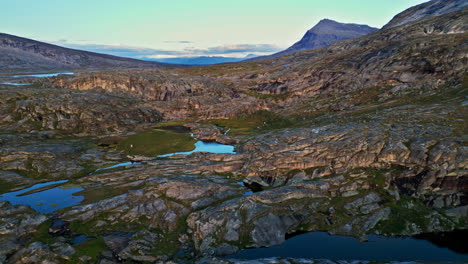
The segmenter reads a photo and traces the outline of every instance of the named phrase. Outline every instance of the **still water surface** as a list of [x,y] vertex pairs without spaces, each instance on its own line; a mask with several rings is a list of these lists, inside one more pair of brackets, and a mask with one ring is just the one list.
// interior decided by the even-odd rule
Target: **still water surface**
[[365,242],[361,242],[357,239],[352,237],[336,235],[330,235],[324,232],[313,232],[295,236],[287,240],[282,244],[268,248],[256,248],[243,250],[228,257],[238,259],[253,259],[275,257],[328,259],[335,260],[361,260],[384,261],[454,261],[458,263],[465,263],[468,259],[468,254],[454,251],[446,247],[438,246],[428,241],[409,237],[386,237],[374,235],[369,235],[369,241]]

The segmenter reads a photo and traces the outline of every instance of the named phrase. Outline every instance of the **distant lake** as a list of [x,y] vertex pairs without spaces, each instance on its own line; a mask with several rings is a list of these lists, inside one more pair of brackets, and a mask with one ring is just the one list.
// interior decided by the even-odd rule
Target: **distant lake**
[[4,83],[0,83],[1,84],[6,85],[21,86],[28,85],[32,85],[29,83],[18,83],[6,82],[2,82]]
[[[228,258],[239,259],[253,259],[274,257],[297,258],[306,258],[340,260],[359,260],[384,261],[468,261],[468,256],[467,252],[459,253],[447,248],[449,245],[442,247],[436,245],[428,241],[409,237],[388,237],[373,235],[369,235],[369,241],[365,242],[361,242],[357,239],[353,237],[336,235],[330,235],[324,232],[313,232],[295,236],[287,240],[282,244],[267,248],[255,248],[242,250],[235,254],[228,256]],[[463,241],[453,240],[452,243],[463,243]],[[466,231],[455,231],[453,233],[458,232],[462,232],[466,235]],[[466,242],[466,236],[462,239]]]
[[60,75],[74,75],[74,73],[72,72],[59,72],[57,73],[38,74],[33,74],[23,75],[19,75],[9,76],[13,78],[30,77],[35,77],[39,78],[50,77],[54,77]]

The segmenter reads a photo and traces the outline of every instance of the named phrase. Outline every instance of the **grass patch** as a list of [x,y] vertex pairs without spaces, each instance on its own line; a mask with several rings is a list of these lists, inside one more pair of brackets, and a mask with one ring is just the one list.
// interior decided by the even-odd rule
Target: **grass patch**
[[272,112],[264,110],[261,110],[254,113],[240,116],[235,118],[229,119],[218,119],[206,121],[208,123],[212,124],[229,129],[229,135],[236,136],[246,136],[270,130],[290,127],[294,127],[299,124],[293,120],[284,117]]
[[57,237],[55,237],[51,236],[48,232],[49,228],[50,227],[52,223],[52,219],[49,219],[43,223],[38,227],[36,233],[35,231],[33,238],[28,242],[30,243],[37,242],[41,242],[47,244],[51,244],[57,242]]
[[288,92],[280,94],[265,94],[250,90],[246,91],[245,90],[245,94],[252,96],[258,99],[267,100],[279,101],[284,100],[290,96],[291,94]]
[[18,187],[18,184],[14,182],[10,182],[0,179],[0,194],[6,193],[11,191],[13,188]]
[[92,188],[81,191],[74,194],[75,195],[79,195],[84,196],[84,200],[80,203],[83,204],[88,204],[97,202],[123,194],[133,189],[138,189],[142,186],[131,186],[123,188],[110,187]]
[[101,253],[107,249],[107,247],[102,237],[97,238],[75,246],[76,252],[73,256],[68,263],[79,263],[79,257],[84,256],[88,256],[92,259],[88,262],[91,263],[96,263]]
[[131,155],[135,155],[154,156],[176,152],[184,152],[193,150],[196,140],[191,137],[188,133],[182,133],[161,129],[154,129],[126,137],[104,139],[100,144],[104,144],[112,146],[114,145],[117,149]]
[[425,230],[429,224],[430,220],[430,215],[434,210],[425,205],[420,201],[413,199],[408,196],[402,196],[401,199],[390,204],[391,212],[389,219],[379,222],[375,229],[380,231],[386,235],[396,235],[400,234],[404,232],[408,223],[413,223],[417,225],[421,229]]

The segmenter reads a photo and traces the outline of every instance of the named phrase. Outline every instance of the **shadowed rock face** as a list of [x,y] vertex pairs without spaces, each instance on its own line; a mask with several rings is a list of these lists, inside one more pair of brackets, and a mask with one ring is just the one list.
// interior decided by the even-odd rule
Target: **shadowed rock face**
[[407,23],[426,18],[434,16],[438,16],[463,9],[468,7],[468,2],[464,0],[434,0],[416,6],[408,9],[401,13],[397,15],[387,24],[383,28],[385,29],[403,25]]
[[45,43],[11,35],[0,33],[0,71],[5,73],[12,72],[39,71],[59,69],[102,68],[151,68],[164,66],[160,63],[119,57],[65,48]]

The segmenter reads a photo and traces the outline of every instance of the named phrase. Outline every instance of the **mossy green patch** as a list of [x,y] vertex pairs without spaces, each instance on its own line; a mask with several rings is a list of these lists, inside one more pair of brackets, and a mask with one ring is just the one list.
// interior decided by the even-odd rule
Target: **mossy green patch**
[[2,179],[0,179],[0,194],[6,193],[11,191],[13,188],[18,187],[18,184],[15,182],[9,182]]
[[245,93],[256,98],[266,100],[280,101],[285,99],[289,97],[290,95],[290,93],[274,94],[265,94],[254,91],[246,91]]
[[402,196],[400,200],[390,203],[391,213],[390,217],[386,220],[379,222],[375,229],[386,235],[397,235],[402,234],[405,230],[408,224],[414,224],[420,228],[424,230],[429,224],[430,220],[430,216],[433,210],[424,204],[420,201],[412,198],[408,196]]
[[246,136],[270,130],[290,127],[294,127],[298,126],[298,123],[291,119],[289,119],[278,114],[268,111],[263,110],[250,114],[243,115],[235,118],[229,119],[220,119],[205,121],[207,122],[224,128],[229,129],[229,135],[236,136]]
[[120,195],[127,192],[132,189],[137,189],[140,187],[136,186],[132,186],[121,188],[119,188],[114,186],[112,187],[88,188],[73,195],[77,195],[84,196],[84,200],[80,203],[84,204],[88,204],[97,202],[102,200]]
[[128,154],[133,155],[155,156],[169,153],[190,151],[194,149],[196,140],[191,137],[188,133],[183,133],[162,129],[152,129],[152,130],[141,132],[137,134],[126,137],[108,139],[101,141],[109,145],[116,145],[116,149],[123,151]]
[[48,220],[41,224],[37,229],[29,243],[37,242],[41,242],[47,244],[52,244],[59,241],[60,237],[50,235],[48,232],[49,228],[50,227],[52,223],[52,219],[48,219]]
[[101,237],[94,239],[90,240],[78,245],[74,246],[76,252],[72,257],[68,263],[78,263],[79,261],[79,257],[83,256],[87,256],[91,257],[89,263],[96,263],[101,253],[107,249],[107,247],[102,237]]

